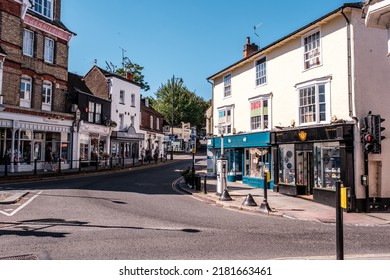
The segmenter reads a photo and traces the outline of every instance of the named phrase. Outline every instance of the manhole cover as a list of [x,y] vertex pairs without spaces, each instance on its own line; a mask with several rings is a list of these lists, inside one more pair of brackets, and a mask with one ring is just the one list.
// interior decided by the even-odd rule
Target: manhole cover
[[39,260],[37,256],[33,254],[26,254],[28,255],[13,256],[0,258],[0,260]]

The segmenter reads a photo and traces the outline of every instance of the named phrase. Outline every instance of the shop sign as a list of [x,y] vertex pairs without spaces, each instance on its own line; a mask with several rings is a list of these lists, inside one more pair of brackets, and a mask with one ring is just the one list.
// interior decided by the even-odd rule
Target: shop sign
[[298,134],[300,140],[302,141],[306,141],[307,137],[307,133],[304,131],[300,131]]

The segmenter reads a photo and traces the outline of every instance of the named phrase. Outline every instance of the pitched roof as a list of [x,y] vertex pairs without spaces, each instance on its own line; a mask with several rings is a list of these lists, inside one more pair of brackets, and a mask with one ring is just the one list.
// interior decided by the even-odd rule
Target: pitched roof
[[81,76],[78,75],[74,73],[68,72],[68,90],[71,91],[89,94],[92,95],[94,95],[86,85]]
[[312,22],[293,32],[270,44],[260,49],[249,56],[240,60],[237,62],[227,67],[213,75],[207,78],[207,80],[213,79],[229,69],[242,63],[254,56],[288,39],[310,27],[339,12],[346,8],[353,8],[362,9],[363,7],[363,2],[354,2],[352,3],[345,3],[340,7],[323,16]]
[[94,67],[95,67],[106,77],[114,77],[122,80],[125,81],[129,82],[141,88],[141,84],[134,81],[130,80],[125,77],[119,75],[108,71],[101,68],[95,65]]

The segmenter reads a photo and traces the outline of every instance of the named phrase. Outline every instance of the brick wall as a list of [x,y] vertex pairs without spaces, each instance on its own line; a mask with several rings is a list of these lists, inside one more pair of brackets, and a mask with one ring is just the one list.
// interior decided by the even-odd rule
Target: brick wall
[[[24,24],[20,18],[20,11],[21,5],[15,1],[7,0],[0,0],[0,43],[7,54],[4,65],[3,76],[3,98],[4,104],[19,106],[20,86],[20,79],[23,74],[30,76],[33,80],[32,102],[31,109],[41,110],[42,104],[42,85],[44,79],[52,82],[53,101],[52,106],[52,111],[61,112],[66,112],[65,106],[66,100],[66,90],[68,71],[68,46],[66,42],[31,26]],[[34,32],[34,57],[25,56],[22,52],[23,40],[23,32],[24,28]],[[44,62],[44,43],[45,37],[49,37],[55,41],[55,57],[54,64]],[[54,13],[55,18],[59,19],[61,10],[56,4],[61,4],[61,0],[56,0]]]
[[107,81],[105,77],[97,67],[93,67],[87,74],[84,78],[85,79],[85,83],[94,95],[104,99],[108,99],[109,95],[109,87],[107,83]]

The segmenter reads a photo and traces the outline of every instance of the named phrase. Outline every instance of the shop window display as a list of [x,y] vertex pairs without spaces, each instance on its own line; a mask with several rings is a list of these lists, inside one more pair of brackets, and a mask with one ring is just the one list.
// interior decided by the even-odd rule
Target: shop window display
[[338,143],[323,143],[321,144],[316,144],[314,148],[315,152],[314,180],[316,188],[323,188],[333,190],[335,190],[335,183],[340,180],[340,151]]
[[295,184],[295,165],[294,150],[294,146],[295,145],[292,144],[288,145],[280,145],[279,150],[279,179],[278,179],[280,183],[293,184]]
[[264,148],[249,148],[251,149],[246,149],[245,154],[245,175],[249,177],[258,178],[264,179],[263,178],[263,173],[269,171],[269,156],[268,149]]

